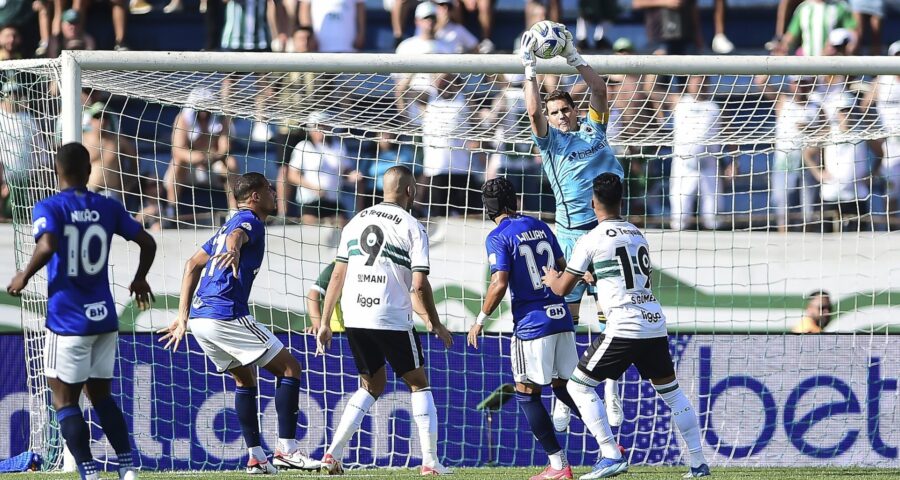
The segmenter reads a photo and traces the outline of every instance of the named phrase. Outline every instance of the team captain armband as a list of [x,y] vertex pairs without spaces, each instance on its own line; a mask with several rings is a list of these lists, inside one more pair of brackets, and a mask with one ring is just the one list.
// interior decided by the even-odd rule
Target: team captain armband
[[609,112],[600,112],[596,111],[593,107],[589,107],[589,116],[590,120],[596,123],[601,124],[607,124],[609,117]]

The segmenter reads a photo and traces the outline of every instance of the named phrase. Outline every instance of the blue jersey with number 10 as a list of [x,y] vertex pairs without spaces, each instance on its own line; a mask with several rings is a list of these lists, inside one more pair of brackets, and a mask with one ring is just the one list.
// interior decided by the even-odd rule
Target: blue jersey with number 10
[[250,239],[241,247],[237,279],[230,267],[222,268],[215,259],[211,258],[201,273],[201,279],[191,306],[190,318],[206,318],[220,320],[233,320],[250,314],[249,305],[249,297],[253,282],[261,266],[265,251],[265,224],[251,210],[239,210],[217,233],[201,247],[211,257],[224,252],[228,235],[238,229],[243,230]]
[[48,274],[48,308],[46,326],[49,330],[59,335],[90,336],[116,331],[119,327],[116,309],[111,293],[108,275],[108,259],[110,243],[115,233],[130,241],[142,231],[142,226],[132,218],[121,203],[82,188],[71,188],[49,197],[36,204],[33,211],[33,233],[36,241],[46,234],[51,234],[57,239],[57,247],[47,266]]
[[523,214],[504,218],[500,223],[487,237],[486,246],[491,272],[504,271],[509,272],[509,286],[514,324],[514,333],[520,340],[531,340],[563,332],[574,331],[574,323],[564,299],[542,285],[543,267],[556,267],[556,259],[564,257],[553,231],[543,222]]

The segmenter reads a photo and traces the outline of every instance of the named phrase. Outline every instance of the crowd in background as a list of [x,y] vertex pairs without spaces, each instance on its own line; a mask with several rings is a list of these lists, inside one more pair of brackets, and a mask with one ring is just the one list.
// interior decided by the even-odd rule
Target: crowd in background
[[[527,130],[521,76],[484,77],[487,88],[478,88],[458,75],[394,75],[395,114],[405,116],[417,132],[347,134],[333,128],[329,111],[322,110],[289,126],[250,121],[248,133],[239,133],[242,120],[184,107],[171,122],[171,138],[157,139],[172,152],[168,168],[147,180],[135,142],[117,127],[115,117],[102,111],[109,100],[96,92],[85,92],[84,142],[96,163],[93,187],[128,200],[128,192],[142,191],[143,197],[165,199],[133,206],[150,223],[163,227],[194,216],[195,186],[227,191],[229,172],[240,171],[234,142],[275,146],[280,166],[272,178],[279,190],[279,214],[315,224],[325,219],[341,224],[355,211],[379,199],[379,173],[396,164],[410,165],[420,180],[418,215],[434,217],[480,214],[480,183],[499,174],[511,177],[523,193],[523,210],[550,213],[554,209],[550,186],[541,180],[541,159],[528,140],[510,141],[509,133]],[[739,107],[748,109],[747,95],[773,108],[775,143],[765,169],[766,185],[747,185],[748,192],[765,191],[763,206],[735,207],[733,192],[742,175],[741,148],[720,140],[736,116],[716,77],[612,76],[608,78],[613,136],[628,179],[628,214],[648,226],[679,228],[873,229],[873,197],[886,199],[880,207],[886,227],[900,197],[900,136],[860,140],[859,130],[895,124],[900,118],[900,80],[893,75],[874,78],[841,76],[754,78]],[[365,0],[203,1],[198,5],[206,20],[206,49],[230,51],[351,52],[367,51],[367,8]],[[884,5],[879,0],[780,0],[774,37],[764,46],[774,55],[827,55],[882,54]],[[395,52],[406,55],[461,53],[488,54],[498,51],[493,38],[495,2],[487,0],[388,0]],[[41,39],[34,51],[23,48],[17,26],[0,27],[0,60],[55,55],[62,49],[94,49],[98,44],[87,30],[88,0],[38,0],[32,4]],[[537,21],[574,19],[575,40],[582,51],[628,55],[637,53],[635,38],[609,38],[609,32],[621,11],[616,0],[580,0],[577,15],[564,13],[562,0],[525,1],[523,30]],[[664,54],[704,53],[706,49],[696,0],[633,0],[632,8],[643,12],[647,43],[643,53]],[[9,196],[8,179],[24,165],[47,161],[37,156],[49,140],[23,106],[23,87],[7,79],[0,104],[0,137],[6,181],[0,183],[0,203]],[[116,50],[128,50],[127,18],[156,8],[142,0],[109,2]],[[726,2],[714,1],[712,52],[726,55],[735,49],[725,31]],[[195,88],[187,104],[213,103],[232,94],[232,80],[226,77],[219,88]],[[564,85],[580,103],[586,92],[573,80],[545,74],[540,80],[547,91]],[[475,122],[494,132],[494,142],[472,141],[459,134]],[[641,140],[649,130],[671,135],[671,145],[651,147]],[[264,82],[256,112],[264,112],[267,95],[282,86]],[[177,17],[188,5],[172,0],[162,10]],[[889,45],[887,55],[900,55],[900,41]],[[315,86],[315,79],[292,78],[292,82]],[[805,140],[821,137],[820,147]]]

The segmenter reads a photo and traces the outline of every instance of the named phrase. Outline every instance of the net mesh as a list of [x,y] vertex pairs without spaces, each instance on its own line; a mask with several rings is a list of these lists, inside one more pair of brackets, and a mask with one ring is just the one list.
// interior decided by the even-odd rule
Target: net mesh
[[[215,372],[193,340],[180,354],[162,351],[149,333],[174,319],[183,261],[210,237],[235,206],[229,198],[229,177],[248,171],[264,172],[278,188],[279,212],[267,231],[267,254],[251,297],[256,318],[277,333],[306,367],[300,407],[303,449],[318,454],[332,436],[345,402],[357,388],[356,371],[344,338],[324,357],[313,357],[306,298],[321,271],[332,261],[340,229],[351,215],[381,199],[379,175],[395,164],[406,164],[420,177],[414,214],[427,225],[431,244],[432,276],[439,312],[452,331],[465,332],[480,309],[488,275],[482,242],[493,225],[483,219],[479,191],[484,179],[505,174],[519,189],[523,210],[552,222],[556,203],[532,140],[520,77],[510,75],[192,72],[85,70],[82,77],[82,137],[94,164],[89,188],[118,199],[153,233],[160,246],[150,280],[158,296],[150,312],[138,312],[126,290],[137,263],[135,246],[114,242],[110,257],[111,279],[120,314],[121,332],[115,391],[127,413],[144,468],[234,468],[245,454],[234,415],[231,379]],[[870,356],[853,358],[851,368],[871,369],[872,359],[888,349],[900,257],[890,232],[896,224],[896,191],[900,185],[900,87],[893,76],[679,76],[660,73],[608,76],[611,117],[607,135],[626,171],[626,216],[648,232],[654,266],[654,291],[667,311],[674,359],[702,357],[705,348],[715,349],[717,368],[695,370],[681,383],[697,406],[717,396],[708,376],[744,371],[758,352],[767,363],[819,354],[807,367],[787,366],[766,378],[782,406],[792,386],[782,375],[836,370],[831,341],[786,336],[799,319],[809,289],[828,288],[837,301],[829,331],[850,332]],[[475,406],[511,377],[509,370],[510,309],[504,301],[478,352],[459,345],[445,352],[433,339],[423,342],[442,423],[440,452],[450,464],[544,464],[523,417],[509,407],[489,415]],[[51,158],[60,143],[59,62],[17,63],[4,75],[0,145],[16,234],[16,264],[23,268],[34,246],[30,226],[32,205],[56,189]],[[419,452],[405,389],[394,380],[348,448],[346,464],[415,466]],[[627,422],[616,431],[633,463],[675,463],[687,455],[653,389],[630,370],[620,384]],[[30,284],[22,307],[31,405],[32,447],[59,466],[61,444],[42,371],[46,278],[42,271]],[[768,429],[768,404],[746,406],[733,399],[700,409],[707,444],[719,463],[756,464],[753,456],[729,446],[757,438],[755,415],[763,415]],[[566,440],[572,463],[592,463],[598,447],[575,421]],[[583,113],[590,95],[576,75],[543,75],[543,90],[568,90]],[[265,442],[274,447],[274,379],[262,375],[260,409]],[[594,301],[584,300],[578,350],[586,348],[596,331]],[[96,456],[115,459],[90,411]],[[796,457],[768,450],[768,463],[794,465]],[[745,336],[695,336],[707,347],[693,348],[692,333],[737,333]],[[876,419],[899,414],[897,402],[883,406]],[[896,441],[900,431],[883,426],[882,436]],[[877,464],[878,458],[853,457],[848,462]]]

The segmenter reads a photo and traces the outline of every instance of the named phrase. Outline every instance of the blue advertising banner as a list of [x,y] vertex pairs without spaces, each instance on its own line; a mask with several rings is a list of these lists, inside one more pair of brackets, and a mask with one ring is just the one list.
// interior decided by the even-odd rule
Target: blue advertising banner
[[[670,346],[681,384],[698,411],[708,458],[717,465],[826,465],[833,464],[899,466],[897,448],[900,441],[897,355],[885,355],[900,346],[894,337],[884,336],[861,347],[854,336],[775,336],[699,335],[670,337]],[[237,469],[247,457],[233,406],[233,384],[230,378],[216,373],[190,336],[186,348],[172,354],[157,346],[154,335],[121,335],[114,390],[130,424],[143,469]],[[490,424],[476,405],[502,384],[511,382],[508,336],[486,336],[477,351],[465,346],[464,336],[455,335],[455,345],[446,351],[436,338],[422,334],[427,366],[438,410],[440,455],[450,465],[473,466],[493,461],[503,465],[543,465],[547,461],[513,399],[492,415]],[[338,335],[326,357],[315,357],[312,336],[280,335],[305,366],[297,437],[312,456],[321,457],[348,399],[357,388],[355,369],[346,339]],[[346,450],[346,464],[418,466],[419,446],[412,421],[408,389],[393,379]],[[615,431],[632,464],[668,464],[682,462],[683,449],[666,406],[632,368],[620,383],[625,409],[625,423]],[[0,336],[4,373],[0,389],[0,458],[27,450],[29,422],[22,336]],[[572,464],[590,464],[596,460],[597,447],[579,420],[573,418],[569,433],[560,435]],[[267,449],[275,447],[277,427],[273,398],[274,378],[261,371],[260,390],[261,429]],[[113,454],[94,424],[94,452],[98,459]],[[580,350],[589,343],[587,335],[578,336]]]

